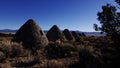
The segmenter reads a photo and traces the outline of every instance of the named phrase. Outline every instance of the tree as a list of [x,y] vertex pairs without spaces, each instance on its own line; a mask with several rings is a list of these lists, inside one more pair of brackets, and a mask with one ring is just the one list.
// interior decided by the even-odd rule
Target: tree
[[108,4],[104,6],[102,6],[102,12],[98,12],[97,16],[98,14],[98,20],[100,21],[101,27],[97,27],[99,26],[96,24],[94,24],[94,29],[97,31],[105,32],[107,35],[108,36],[110,36],[114,42],[114,43],[118,45],[118,42],[120,44],[118,40],[120,39],[120,13],[118,12],[117,11],[116,7],[113,6],[109,4]]
[[120,6],[120,0],[115,0],[115,2],[117,2]]

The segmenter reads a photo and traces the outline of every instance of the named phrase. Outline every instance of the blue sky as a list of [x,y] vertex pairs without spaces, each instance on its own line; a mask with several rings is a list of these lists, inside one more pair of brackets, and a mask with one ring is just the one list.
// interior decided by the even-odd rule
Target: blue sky
[[27,20],[31,18],[35,20],[43,30],[48,30],[54,25],[58,25],[58,27],[62,30],[66,28],[67,28],[70,30],[89,31],[94,31],[93,26],[94,23],[99,23],[99,21],[97,21],[97,12],[100,11],[101,11],[101,7],[102,5],[106,5],[106,3],[117,4],[113,1],[115,0],[0,0],[0,29],[19,29],[21,25],[23,25]]

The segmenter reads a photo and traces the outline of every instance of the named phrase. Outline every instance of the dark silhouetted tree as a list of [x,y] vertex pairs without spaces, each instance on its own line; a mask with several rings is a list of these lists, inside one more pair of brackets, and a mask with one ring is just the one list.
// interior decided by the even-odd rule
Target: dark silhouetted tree
[[94,29],[97,31],[106,32],[108,37],[109,36],[110,36],[114,42],[115,44],[120,45],[119,41],[118,41],[120,38],[120,13],[118,12],[117,11],[116,7],[113,6],[109,4],[105,5],[107,6],[102,6],[102,12],[98,12],[97,16],[98,14],[98,20],[100,21],[101,27],[97,27],[99,26],[96,24],[94,24]]
[[114,1],[118,3],[119,6],[120,4],[120,0],[116,0]]

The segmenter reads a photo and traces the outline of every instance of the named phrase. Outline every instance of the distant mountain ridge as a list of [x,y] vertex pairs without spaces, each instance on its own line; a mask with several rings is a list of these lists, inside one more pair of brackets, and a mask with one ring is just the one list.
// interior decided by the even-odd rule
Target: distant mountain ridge
[[17,31],[18,30],[6,29],[1,29],[0,32],[5,33],[16,33]]
[[[104,34],[100,34],[100,32],[88,32],[78,31],[74,31],[77,33],[85,33],[85,35],[90,36],[92,35],[97,36],[105,36],[105,32]],[[0,33],[16,33],[17,31],[18,30],[6,29],[0,29]],[[49,32],[47,31],[49,30],[44,30],[45,33]]]

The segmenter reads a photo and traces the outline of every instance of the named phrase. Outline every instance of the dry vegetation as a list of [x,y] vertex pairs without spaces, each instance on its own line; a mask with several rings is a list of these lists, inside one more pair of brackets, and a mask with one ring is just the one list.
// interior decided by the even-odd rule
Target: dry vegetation
[[7,68],[28,67],[28,68],[30,67],[35,68],[33,67],[44,68],[106,68],[110,67],[119,66],[119,61],[118,61],[120,56],[119,54],[119,50],[116,50],[116,48],[113,44],[113,43],[109,37],[105,37],[101,36],[100,37],[90,36],[89,37],[85,36],[80,36],[77,40],[77,42],[63,42],[61,43],[57,41],[55,42],[50,42],[46,47],[35,50],[25,49],[22,45],[21,43],[11,42],[12,37],[4,36],[5,37],[0,37],[0,67],[3,68]]

